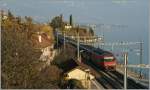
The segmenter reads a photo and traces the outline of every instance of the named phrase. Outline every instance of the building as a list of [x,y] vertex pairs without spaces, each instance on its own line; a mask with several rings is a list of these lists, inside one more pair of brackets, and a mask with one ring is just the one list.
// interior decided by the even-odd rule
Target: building
[[34,48],[36,49],[40,49],[42,53],[39,60],[44,62],[47,64],[45,65],[50,65],[50,64],[53,59],[55,55],[54,45],[52,39],[49,38],[47,34],[43,33],[38,33],[40,32],[37,33],[32,35],[31,38],[33,45]]
[[89,69],[78,65],[78,63],[74,60],[70,60],[65,63],[63,64],[65,65],[63,71],[64,69],[64,73],[68,80],[69,79],[75,79],[81,81],[82,85],[86,88],[90,88],[91,87],[91,83],[93,83],[90,81],[96,78],[91,74]]
[[0,10],[1,19],[4,20],[6,20],[8,17],[7,13],[3,10]]
[[66,23],[65,28],[66,30],[70,30],[72,27],[71,25],[67,24]]

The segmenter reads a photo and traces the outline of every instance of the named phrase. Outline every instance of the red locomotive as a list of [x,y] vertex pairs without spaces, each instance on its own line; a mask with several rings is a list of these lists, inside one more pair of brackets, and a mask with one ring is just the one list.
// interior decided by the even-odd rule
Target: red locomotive
[[97,48],[93,48],[95,49],[89,50],[89,49],[84,51],[84,52],[81,53],[81,54],[84,59],[92,61],[92,63],[96,65],[96,66],[106,70],[116,70],[116,59],[112,53],[111,52],[105,51],[101,49]]

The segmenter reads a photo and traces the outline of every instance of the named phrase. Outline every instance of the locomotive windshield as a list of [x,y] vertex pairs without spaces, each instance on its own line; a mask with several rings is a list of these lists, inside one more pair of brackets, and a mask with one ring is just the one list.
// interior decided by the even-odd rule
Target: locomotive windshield
[[113,61],[114,57],[104,57],[104,61],[106,62]]

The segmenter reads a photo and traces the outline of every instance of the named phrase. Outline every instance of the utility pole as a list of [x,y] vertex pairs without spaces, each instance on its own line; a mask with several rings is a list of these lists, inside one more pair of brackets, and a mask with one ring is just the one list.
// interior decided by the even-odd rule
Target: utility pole
[[104,35],[104,30],[103,32],[103,41],[104,45],[102,46],[103,50],[105,46]]
[[57,36],[57,50],[58,48],[58,29],[56,29],[57,34],[56,32]]
[[80,58],[79,45],[80,42],[78,41],[80,40],[79,33],[79,27],[78,25],[77,32],[77,59],[80,63],[81,62]]
[[0,23],[1,27],[0,25],[0,32],[2,28],[2,24],[3,16],[3,12],[2,14],[3,11],[1,9],[0,16]]
[[128,53],[126,51],[124,54],[124,89],[127,89],[127,65],[128,57]]
[[100,40],[98,38],[97,45],[98,49],[99,47]]
[[57,34],[57,50],[58,48],[58,32]]
[[112,51],[114,50],[114,44],[112,44],[111,52]]
[[[142,60],[143,52],[142,54],[143,50],[143,44],[142,46],[143,42],[141,40],[140,45],[140,64],[142,64]],[[142,69],[140,67],[140,76],[142,76]]]
[[65,45],[66,47],[65,38],[65,30],[64,33],[64,50],[66,49]]
[[59,43],[58,36],[59,32],[58,34],[58,29],[56,30],[57,34],[56,32],[57,36],[56,34],[57,38],[56,37],[57,41],[57,49],[58,53],[60,53],[60,49],[58,45]]
[[90,71],[91,70],[87,69],[85,71],[85,85],[87,89],[91,89],[91,85],[90,76]]

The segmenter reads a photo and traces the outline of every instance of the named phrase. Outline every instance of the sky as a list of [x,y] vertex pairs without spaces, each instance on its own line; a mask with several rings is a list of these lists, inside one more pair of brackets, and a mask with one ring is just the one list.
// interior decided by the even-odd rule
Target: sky
[[[145,52],[148,57],[148,53],[147,49],[149,45],[148,44],[148,28],[149,8],[149,0],[0,0],[0,8],[5,10],[10,9],[13,13],[13,14],[21,16],[32,16],[36,21],[41,22],[47,22],[51,20],[54,17],[58,15],[63,14],[65,20],[68,21],[70,13],[71,15],[72,13],[74,23],[84,23],[97,24],[114,25],[124,25],[128,27],[120,28],[113,28],[112,31],[105,31],[106,41],[116,41],[120,40],[129,41],[136,41],[143,40],[145,43]],[[97,28],[95,32],[99,35],[101,34],[100,30],[102,29],[98,28]]]
[[0,8],[5,9],[9,9],[13,12],[18,15],[24,16],[26,15],[33,16],[36,20],[41,21],[46,21],[49,19],[53,18],[53,17],[62,13],[66,19],[68,18],[70,14],[73,14],[74,18],[76,22],[86,22],[99,23],[100,21],[105,23],[112,23],[112,22],[117,24],[122,23],[124,24],[129,23],[129,18],[132,18],[132,20],[136,20],[137,18],[141,21],[142,20],[146,21],[140,17],[147,17],[148,3],[149,0],[0,0]]

